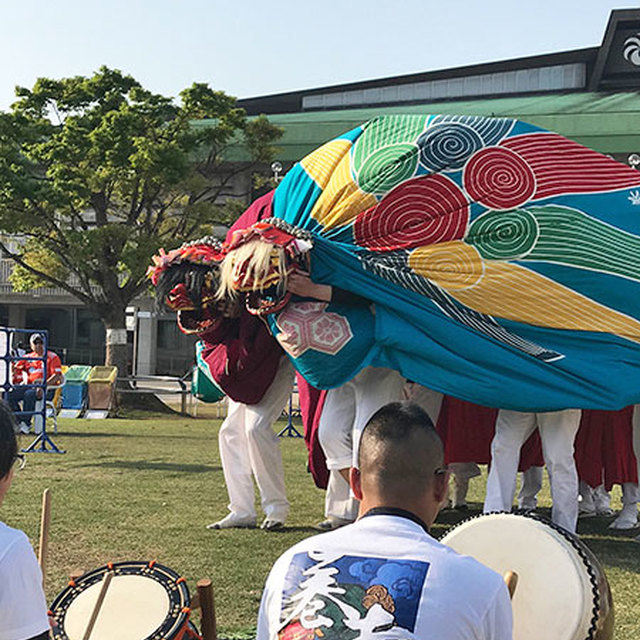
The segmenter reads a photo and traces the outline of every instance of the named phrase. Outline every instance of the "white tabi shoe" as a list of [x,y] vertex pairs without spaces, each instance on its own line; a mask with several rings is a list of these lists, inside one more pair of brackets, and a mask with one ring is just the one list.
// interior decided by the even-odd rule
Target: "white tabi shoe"
[[281,519],[266,517],[265,518],[260,527],[262,530],[271,531],[281,530],[284,526],[284,521]]
[[231,513],[220,521],[212,523],[206,526],[207,529],[217,530],[235,528],[255,528],[256,524],[256,518],[243,518]]
[[637,504],[633,503],[624,506],[616,518],[609,526],[610,529],[627,530],[638,527],[638,511]]
[[319,531],[331,531],[339,528],[346,525],[351,524],[352,521],[335,517],[330,517],[317,524],[313,528]]

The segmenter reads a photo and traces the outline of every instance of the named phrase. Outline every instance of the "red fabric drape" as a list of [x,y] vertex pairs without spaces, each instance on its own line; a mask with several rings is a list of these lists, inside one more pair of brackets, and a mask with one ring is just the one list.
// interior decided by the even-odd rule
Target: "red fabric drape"
[[304,429],[304,437],[309,453],[309,469],[318,488],[326,489],[328,482],[329,472],[326,466],[325,456],[318,439],[318,428],[320,417],[327,391],[318,389],[310,385],[298,372],[296,375],[300,407]]
[[[475,462],[479,464],[490,464],[491,458],[491,444],[495,431],[495,424],[498,410],[468,402],[449,396],[445,396],[441,408],[436,427],[444,444],[445,458],[445,463],[460,462]],[[532,466],[544,466],[539,432],[536,430],[525,443],[521,451],[519,471],[523,471]]]
[[609,491],[614,484],[638,483],[637,462],[633,451],[632,434],[632,423],[633,405],[618,411],[588,410],[583,411],[580,425],[575,444],[575,455],[579,478],[592,487],[596,487],[604,481],[605,488]]

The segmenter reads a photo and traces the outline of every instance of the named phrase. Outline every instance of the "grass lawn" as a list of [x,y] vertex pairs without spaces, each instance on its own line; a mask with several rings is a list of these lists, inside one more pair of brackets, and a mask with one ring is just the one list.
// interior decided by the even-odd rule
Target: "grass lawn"
[[[76,569],[90,570],[111,561],[156,559],[185,576],[192,591],[198,578],[211,577],[214,584],[219,633],[223,637],[251,637],[264,580],[274,560],[293,543],[316,532],[310,526],[322,519],[324,493],[316,488],[305,469],[306,452],[302,439],[282,438],[283,455],[291,512],[285,531],[268,533],[258,530],[209,531],[204,526],[226,514],[227,497],[217,449],[217,436],[220,420],[200,415],[197,419],[161,416],[141,419],[61,420],[54,441],[68,452],[64,455],[29,454],[26,468],[18,474],[0,512],[0,519],[12,526],[23,529],[37,546],[42,491],[49,486],[53,499],[46,592],[49,602],[66,584],[69,573]],[[640,545],[632,539],[640,532],[614,533],[607,529],[608,520],[596,518],[579,523],[581,537],[603,562],[612,588],[616,613],[616,640],[637,640],[640,636]],[[479,510],[484,490],[484,478],[472,479],[469,497],[473,512]],[[438,536],[462,516],[450,511],[442,513],[433,531]],[[541,495],[543,507],[551,504],[546,483]],[[619,507],[619,491],[614,493],[614,505]],[[23,435],[23,447],[32,441]]]

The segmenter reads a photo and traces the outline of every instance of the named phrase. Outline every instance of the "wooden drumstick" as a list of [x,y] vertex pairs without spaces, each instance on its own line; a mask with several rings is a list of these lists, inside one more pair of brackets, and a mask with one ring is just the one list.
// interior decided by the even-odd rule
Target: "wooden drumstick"
[[503,578],[507,586],[509,593],[510,598],[512,599],[518,583],[518,574],[512,571],[508,571],[504,574]]
[[48,546],[49,528],[51,509],[51,498],[50,489],[46,488],[43,493],[42,502],[39,545],[38,559],[41,570],[44,589],[47,564]]
[[89,639],[94,627],[101,608],[105,599],[108,588],[113,577],[113,571],[107,571],[104,576],[101,588],[92,612],[82,640],[89,640]]

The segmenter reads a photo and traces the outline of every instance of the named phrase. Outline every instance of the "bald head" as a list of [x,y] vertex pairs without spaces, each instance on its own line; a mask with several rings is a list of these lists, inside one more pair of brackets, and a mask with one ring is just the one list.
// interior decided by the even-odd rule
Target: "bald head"
[[428,415],[416,404],[395,402],[384,406],[373,415],[362,432],[359,449],[360,486],[366,501],[410,510],[412,505],[427,501],[436,502],[440,497],[432,495],[437,471],[443,467],[443,445]]

